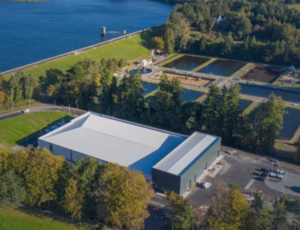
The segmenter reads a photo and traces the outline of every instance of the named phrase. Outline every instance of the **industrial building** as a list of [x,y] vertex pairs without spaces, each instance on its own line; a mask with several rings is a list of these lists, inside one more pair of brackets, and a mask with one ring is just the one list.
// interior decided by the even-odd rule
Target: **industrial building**
[[190,188],[192,184],[202,175],[203,171],[209,167],[216,159],[219,153],[221,138],[205,134],[196,132],[190,137],[183,135],[139,124],[91,112],[89,112],[74,119],[69,123],[43,136],[38,139],[38,145],[42,148],[47,148],[55,155],[63,155],[67,160],[71,162],[79,158],[88,156],[96,158],[104,163],[111,162],[142,172],[148,180],[152,180],[156,187],[164,191],[173,191],[181,195]]

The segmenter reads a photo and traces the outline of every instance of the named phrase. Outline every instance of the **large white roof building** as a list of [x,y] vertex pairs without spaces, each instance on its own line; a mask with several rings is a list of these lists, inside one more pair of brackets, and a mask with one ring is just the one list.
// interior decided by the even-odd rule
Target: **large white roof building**
[[186,136],[145,126],[138,124],[110,117],[95,113],[89,112],[76,118],[66,125],[54,131],[39,138],[39,146],[44,147],[51,148],[52,152],[57,155],[64,155],[68,161],[72,161],[80,157],[86,156],[90,156],[105,162],[111,162],[137,170],[142,172],[148,176],[151,176],[151,168],[187,138]]

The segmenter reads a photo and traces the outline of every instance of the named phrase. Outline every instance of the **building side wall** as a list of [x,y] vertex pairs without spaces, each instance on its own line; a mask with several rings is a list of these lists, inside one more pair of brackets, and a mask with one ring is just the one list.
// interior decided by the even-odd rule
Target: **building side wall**
[[[84,157],[90,157],[87,155],[76,151],[70,150],[72,149],[67,149],[63,147],[56,145],[52,144],[52,150],[53,155],[59,156],[63,156],[67,159],[66,160],[71,162],[77,159]],[[38,143],[39,147],[43,148],[47,148],[50,152],[50,143],[47,142],[43,140],[38,140]],[[100,159],[95,158],[95,159],[100,161],[104,164],[108,163],[107,162]]]
[[180,191],[180,177],[176,175],[171,174],[163,171],[158,170],[154,168],[152,168],[152,179],[153,183],[157,186],[158,189],[168,192],[172,192],[173,191],[178,194]]
[[203,174],[204,170],[208,167],[215,161],[218,156],[220,150],[221,144],[221,138],[211,146],[200,158],[183,173],[180,178],[180,189],[179,194],[181,195],[188,190],[193,183],[195,183],[198,178]]

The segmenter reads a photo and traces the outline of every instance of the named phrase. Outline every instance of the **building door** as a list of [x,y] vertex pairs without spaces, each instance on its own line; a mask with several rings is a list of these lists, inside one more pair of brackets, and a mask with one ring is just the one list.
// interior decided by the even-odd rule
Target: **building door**
[[192,180],[190,180],[189,183],[189,188],[191,188],[192,184]]
[[197,179],[195,174],[194,177],[194,182],[196,182],[196,178]]

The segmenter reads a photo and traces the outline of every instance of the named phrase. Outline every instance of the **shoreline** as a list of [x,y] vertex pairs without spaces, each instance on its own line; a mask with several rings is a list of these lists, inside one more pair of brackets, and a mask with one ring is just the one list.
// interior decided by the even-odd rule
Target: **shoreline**
[[73,55],[78,55],[82,52],[90,50],[99,47],[118,41],[130,38],[130,37],[141,34],[141,33],[155,28],[159,26],[153,26],[155,27],[148,28],[134,32],[124,35],[104,41],[99,43],[71,51],[58,55],[49,58],[43,59],[39,61],[25,65],[9,70],[1,72],[0,74],[4,75],[5,76],[16,73],[16,72],[24,70],[41,65],[42,64],[48,63],[56,60]]

